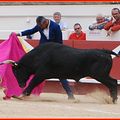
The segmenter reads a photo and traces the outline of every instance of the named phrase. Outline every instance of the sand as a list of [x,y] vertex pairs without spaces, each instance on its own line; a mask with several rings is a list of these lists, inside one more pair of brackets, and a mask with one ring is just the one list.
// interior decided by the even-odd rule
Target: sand
[[68,100],[66,94],[50,93],[42,93],[39,97],[37,96],[31,96],[27,98],[24,98],[24,100],[20,100],[13,98],[9,100],[3,100],[2,97],[4,96],[2,90],[0,90],[0,118],[43,118],[67,118],[85,118],[85,117],[89,118],[93,117],[92,118],[96,117],[100,118],[104,117],[105,118],[111,117],[120,118],[120,98],[118,95],[118,99],[117,104],[112,104],[109,96],[105,94],[100,92],[96,92],[85,95],[75,95],[76,100]]

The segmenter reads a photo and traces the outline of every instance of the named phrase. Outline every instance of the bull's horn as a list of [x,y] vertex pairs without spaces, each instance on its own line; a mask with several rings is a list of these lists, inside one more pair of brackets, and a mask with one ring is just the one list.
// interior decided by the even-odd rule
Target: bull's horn
[[17,63],[15,61],[11,60],[6,60],[2,62],[1,61],[0,65],[5,64],[12,64],[16,66],[17,66]]

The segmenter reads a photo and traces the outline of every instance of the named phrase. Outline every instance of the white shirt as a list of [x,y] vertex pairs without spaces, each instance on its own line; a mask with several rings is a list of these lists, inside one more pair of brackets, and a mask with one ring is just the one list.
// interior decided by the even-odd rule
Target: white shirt
[[[66,23],[61,21],[60,20],[59,24],[57,23],[60,27],[61,31],[62,30],[68,29],[68,27]],[[56,23],[54,19],[53,21]]]
[[60,22],[59,25],[61,29],[62,30],[67,29],[67,27],[66,23],[62,22]]
[[43,30],[44,35],[48,38],[46,39],[49,39],[49,31],[50,21],[49,19],[49,23],[47,28]]

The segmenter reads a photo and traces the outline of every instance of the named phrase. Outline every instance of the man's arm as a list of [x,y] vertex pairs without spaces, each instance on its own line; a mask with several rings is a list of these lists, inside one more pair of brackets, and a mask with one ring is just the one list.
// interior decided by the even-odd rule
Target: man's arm
[[115,26],[111,27],[111,31],[114,31],[112,32],[120,30],[120,25],[113,25]]
[[36,25],[34,28],[23,31],[19,34],[22,36],[24,36],[33,34],[39,31],[39,27]]
[[111,21],[107,23],[106,24],[104,27],[105,30],[109,30],[112,25],[113,27],[113,22]]

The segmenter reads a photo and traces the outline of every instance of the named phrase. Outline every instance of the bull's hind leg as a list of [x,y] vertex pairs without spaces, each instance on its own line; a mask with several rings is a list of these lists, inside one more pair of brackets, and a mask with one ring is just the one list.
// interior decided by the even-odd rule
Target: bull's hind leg
[[111,58],[107,56],[106,59],[100,59],[95,63],[94,64],[91,69],[91,73],[92,73],[91,77],[94,78],[103,84],[109,89],[111,97],[112,97],[113,102],[114,104],[117,100],[117,80],[110,77],[109,75],[112,65],[112,60]]
[[44,79],[39,78],[41,77],[35,76],[34,76],[32,80],[30,82],[27,88],[23,91],[23,95],[28,96],[30,95],[32,91],[37,85],[41,84],[44,80]]
[[96,79],[103,84],[109,89],[110,95],[112,98],[113,103],[116,103],[117,99],[117,80],[110,77],[111,76],[103,77],[103,76]]
[[106,79],[108,83],[109,85],[110,83],[109,92],[110,90],[110,94],[113,100],[113,103],[116,103],[118,98],[117,95],[117,89],[118,83],[117,85],[117,80],[112,78],[112,77],[109,76],[108,79]]

